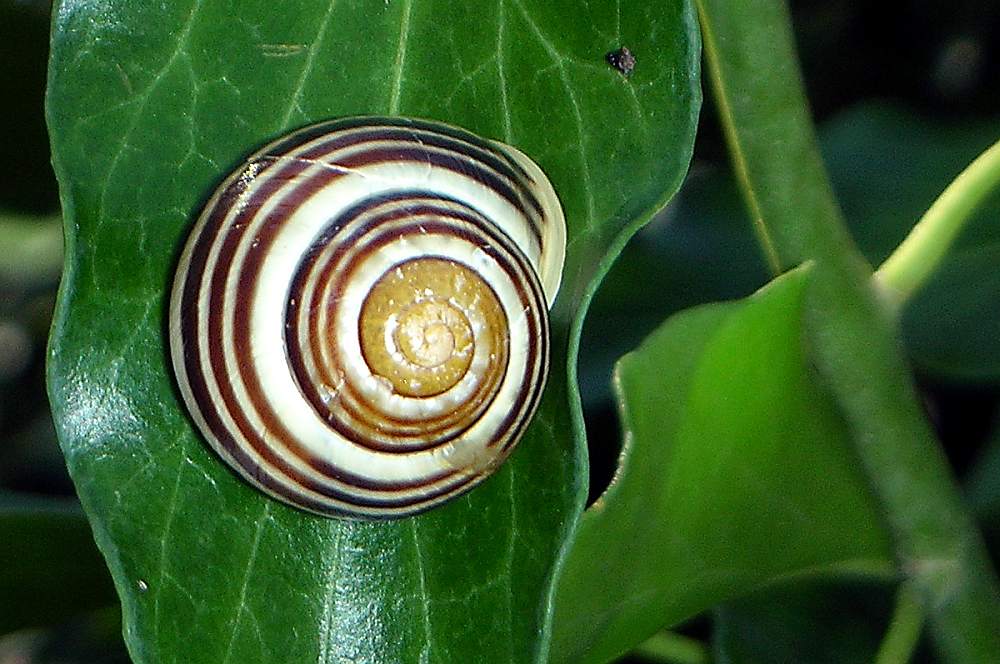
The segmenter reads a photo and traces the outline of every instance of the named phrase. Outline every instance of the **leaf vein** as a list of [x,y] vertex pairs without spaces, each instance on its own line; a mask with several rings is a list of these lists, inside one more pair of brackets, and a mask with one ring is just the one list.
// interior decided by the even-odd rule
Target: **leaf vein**
[[101,187],[101,193],[99,209],[102,220],[109,184],[118,164],[128,145],[131,137],[144,113],[146,105],[153,93],[165,76],[184,53],[184,49],[190,36],[196,16],[201,7],[203,0],[195,0],[187,19],[178,36],[175,48],[163,66],[152,78],[149,85],[135,97],[140,101],[112,159]]
[[585,226],[588,231],[594,230],[596,222],[596,216],[594,195],[588,157],[586,153],[586,138],[581,108],[564,63],[565,59],[551,41],[541,30],[520,0],[513,0],[535,37],[552,60],[566,91],[571,108],[577,131],[577,138],[576,145],[581,164],[581,175],[586,209]]
[[407,44],[410,28],[410,18],[412,6],[412,0],[404,0],[399,41],[394,65],[393,84],[389,104],[389,113],[393,115],[398,114],[399,110],[405,60],[407,48]]
[[157,645],[159,641],[160,623],[159,611],[160,607],[160,601],[164,587],[164,582],[167,576],[166,566],[168,542],[172,525],[176,510],[181,482],[185,464],[183,452],[177,469],[175,481],[167,507],[167,513],[160,541],[158,581],[155,589],[156,593],[153,605],[153,643]]
[[304,114],[301,107],[302,95],[307,81],[312,72],[317,54],[320,50],[327,30],[331,22],[336,0],[330,0],[325,14],[309,49],[302,70],[292,93],[291,100],[281,120],[282,129],[288,127],[292,115],[297,111]]
[[229,661],[233,651],[246,607],[246,597],[253,568],[255,564],[264,527],[269,519],[270,500],[264,500],[262,514],[258,519],[257,526],[252,543],[240,591],[233,628],[225,654],[220,663],[225,664]]
[[506,599],[506,615],[508,654],[509,661],[513,664],[515,657],[512,634],[513,628],[514,593],[513,580],[516,542],[515,533],[517,518],[516,486],[514,476],[514,466],[510,465],[508,470],[509,484],[509,491],[510,527],[508,531],[506,558],[506,584],[507,588]]
[[508,85],[504,65],[505,5],[504,0],[498,0],[497,43],[496,49],[497,53],[497,71],[499,83],[504,134],[505,141],[509,143],[513,142],[512,133],[512,123],[511,112],[508,97]]
[[321,608],[321,614],[322,632],[320,636],[319,653],[317,663],[322,664],[328,661],[331,653],[331,645],[333,641],[334,622],[332,617],[336,607],[335,591],[336,587],[336,578],[339,567],[343,534],[344,529],[338,521],[331,519],[330,528],[335,531],[334,543],[331,551],[336,552],[337,559],[332,561],[327,571],[325,582],[326,587]]
[[430,617],[429,600],[426,583],[426,574],[423,562],[423,558],[419,543],[416,521],[414,518],[410,520],[412,540],[415,552],[415,559],[417,566],[418,577],[422,608],[422,617],[425,636],[425,645],[428,652],[433,649],[433,635]]

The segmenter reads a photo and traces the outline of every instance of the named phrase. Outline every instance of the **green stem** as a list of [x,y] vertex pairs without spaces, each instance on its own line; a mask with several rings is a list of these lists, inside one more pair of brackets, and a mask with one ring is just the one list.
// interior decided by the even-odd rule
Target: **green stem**
[[890,625],[877,653],[875,664],[905,664],[911,660],[915,649],[919,642],[924,617],[919,596],[913,587],[904,582],[899,589],[896,604]]
[[752,183],[752,175],[749,168],[746,155],[735,124],[725,120],[733,117],[733,104],[730,100],[731,88],[726,78],[728,73],[723,70],[721,60],[717,52],[718,38],[715,33],[714,24],[705,13],[705,3],[697,3],[701,22],[706,68],[711,78],[712,87],[721,122],[720,123],[728,145],[733,168],[750,215],[753,229],[757,237],[762,253],[771,272],[776,275],[781,273],[785,267],[792,266],[782,260],[768,226],[765,222],[761,204]]
[[892,296],[894,302],[901,306],[923,285],[939,265],[958,235],[979,205],[1000,186],[1000,141],[974,160],[942,193],[895,251],[877,270],[875,276],[878,281]]
[[704,644],[694,639],[670,632],[659,632],[636,648],[632,654],[653,662],[661,662],[665,664],[707,664],[710,660],[708,650]]
[[898,343],[897,330],[872,286],[872,272],[848,235],[819,153],[797,62],[787,6],[778,0],[696,0],[703,26],[704,49],[720,115],[748,206],[760,233],[783,270],[808,259],[815,262],[807,307],[807,340],[815,367],[837,400],[852,431],[857,455],[892,532],[898,564],[919,596],[937,646],[947,662],[989,662],[1000,650],[1000,590],[981,538],[959,494],[946,459],[926,419]]

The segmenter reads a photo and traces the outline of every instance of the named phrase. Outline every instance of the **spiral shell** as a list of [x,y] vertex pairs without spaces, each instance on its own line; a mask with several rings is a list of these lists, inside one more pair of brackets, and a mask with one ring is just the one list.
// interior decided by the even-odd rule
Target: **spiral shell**
[[547,373],[549,347],[548,312],[558,290],[565,248],[565,225],[557,197],[542,171],[520,151],[447,125],[401,118],[350,118],[307,127],[267,145],[227,178],[205,207],[186,244],[177,270],[170,306],[170,348],[180,391],[195,423],[219,455],[252,484],[276,498],[314,513],[370,518],[392,518],[420,512],[468,490],[489,475],[512,451],[537,407]]

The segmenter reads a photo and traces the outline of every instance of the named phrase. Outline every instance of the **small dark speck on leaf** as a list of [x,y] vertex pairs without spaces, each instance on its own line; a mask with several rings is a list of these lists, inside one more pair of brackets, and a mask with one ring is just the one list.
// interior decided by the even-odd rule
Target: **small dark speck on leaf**
[[634,55],[627,47],[623,46],[617,50],[610,52],[605,56],[608,63],[626,77],[630,75],[635,67],[636,59]]

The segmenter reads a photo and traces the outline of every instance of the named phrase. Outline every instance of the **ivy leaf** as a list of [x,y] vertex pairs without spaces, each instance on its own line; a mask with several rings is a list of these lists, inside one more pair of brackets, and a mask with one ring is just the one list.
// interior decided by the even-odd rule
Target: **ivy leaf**
[[889,568],[889,543],[873,499],[855,463],[847,428],[835,404],[814,379],[804,348],[803,304],[809,271],[803,267],[779,278],[747,299],[686,310],[666,321],[641,347],[618,362],[615,382],[625,439],[619,470],[611,486],[584,515],[558,585],[552,652],[558,662],[603,662],[627,651],[662,627],[672,625],[781,576],[812,569],[833,568],[883,572]]
[[[47,116],[67,229],[67,262],[51,343],[49,386],[56,424],[72,477],[121,596],[127,645],[136,662],[413,661],[540,661],[546,656],[554,565],[580,510],[585,482],[576,391],[570,378],[580,317],[597,281],[629,234],[674,193],[688,165],[700,100],[698,33],[689,2],[588,3],[584,1],[501,0],[489,5],[441,0],[249,2],[198,0],[174,3],[64,2],[55,6]],[[516,146],[543,166],[563,202],[569,226],[568,258],[560,297],[553,313],[553,371],[539,414],[511,461],[475,492],[420,517],[389,523],[363,523],[313,517],[270,500],[235,477],[196,434],[181,404],[168,367],[164,318],[166,295],[180,246],[203,201],[226,174],[258,146],[290,129],[323,119],[357,114],[398,114],[442,120]],[[605,54],[625,45],[637,56],[629,77],[607,65]]]

